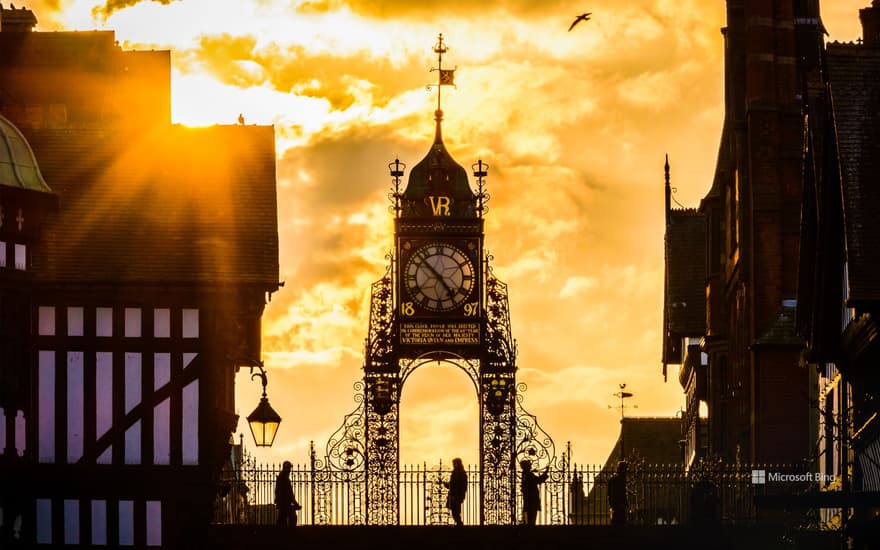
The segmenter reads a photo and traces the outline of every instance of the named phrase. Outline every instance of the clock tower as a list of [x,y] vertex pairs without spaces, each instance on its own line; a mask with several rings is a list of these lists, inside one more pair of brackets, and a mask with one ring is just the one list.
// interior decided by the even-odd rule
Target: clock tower
[[443,144],[441,131],[442,111],[436,111],[436,131],[434,143],[426,156],[410,172],[408,183],[403,193],[394,193],[395,211],[396,291],[399,321],[398,342],[404,355],[417,356],[424,352],[443,349],[464,357],[477,357],[481,341],[480,321],[482,310],[483,240],[482,195],[471,190],[465,170],[455,162]]
[[[435,47],[438,73],[434,139],[426,156],[411,169],[404,187],[405,164],[396,158],[389,166],[393,184],[390,195],[395,224],[394,247],[386,275],[372,285],[369,326],[365,349],[364,380],[356,385],[358,406],[327,443],[327,476],[364,483],[362,505],[355,506],[352,521],[378,525],[399,523],[399,407],[401,390],[408,376],[421,365],[443,361],[456,365],[471,377],[480,407],[480,524],[513,524],[517,516],[517,463],[527,457],[536,469],[546,469],[555,458],[552,440],[538,425],[534,417],[521,408],[523,385],[516,386],[515,343],[511,335],[506,285],[494,277],[484,247],[484,215],[489,197],[484,188],[488,165],[479,160],[472,165],[473,187],[466,170],[453,159],[442,141],[441,87],[453,84],[454,71],[442,68],[443,55],[447,50],[441,34]],[[446,502],[440,494],[433,501]]]

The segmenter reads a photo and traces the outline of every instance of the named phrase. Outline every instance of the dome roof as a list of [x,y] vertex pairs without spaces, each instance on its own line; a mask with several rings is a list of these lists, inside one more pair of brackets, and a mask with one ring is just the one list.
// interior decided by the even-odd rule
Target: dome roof
[[440,125],[442,113],[438,111],[435,141],[426,156],[411,170],[407,187],[403,194],[403,217],[429,217],[433,215],[430,202],[431,197],[445,196],[450,198],[449,213],[452,217],[476,217],[476,196],[469,185],[467,173],[452,157],[443,144]]
[[0,185],[20,189],[50,193],[52,192],[41,175],[34,153],[24,136],[14,124],[0,114]]

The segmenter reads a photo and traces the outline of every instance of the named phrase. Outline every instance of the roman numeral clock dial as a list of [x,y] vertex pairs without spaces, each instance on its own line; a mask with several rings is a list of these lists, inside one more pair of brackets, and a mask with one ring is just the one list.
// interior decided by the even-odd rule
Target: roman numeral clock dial
[[404,272],[405,287],[412,301],[429,311],[440,312],[450,311],[464,304],[471,294],[475,285],[475,272],[473,264],[465,252],[453,245],[442,243],[432,243],[415,250],[407,262]]

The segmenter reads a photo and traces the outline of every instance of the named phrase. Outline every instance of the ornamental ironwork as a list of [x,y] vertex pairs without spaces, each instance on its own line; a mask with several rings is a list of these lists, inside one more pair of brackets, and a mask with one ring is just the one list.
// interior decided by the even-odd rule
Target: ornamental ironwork
[[[362,487],[347,493],[353,501],[346,504],[353,523],[381,525],[400,524],[400,398],[403,385],[414,370],[430,362],[444,362],[457,366],[469,376],[479,403],[480,524],[508,525],[518,521],[518,463],[524,456],[548,473],[557,467],[552,440],[522,406],[524,387],[516,382],[516,344],[511,331],[507,286],[492,273],[491,256],[483,250],[483,227],[488,199],[485,182],[489,167],[481,159],[472,166],[477,191],[472,188],[465,170],[454,161],[442,142],[440,88],[454,84],[454,69],[444,69],[442,64],[447,48],[440,35],[436,48],[438,80],[435,140],[424,159],[411,169],[406,187],[401,184],[406,165],[397,159],[387,165],[393,182],[388,196],[395,223],[395,249],[388,254],[386,274],[371,286],[369,321],[364,353],[364,379],[356,388],[356,407],[329,440],[321,476],[329,483],[341,480]],[[442,489],[433,486],[425,495],[432,504],[425,516],[443,523]],[[331,507],[329,503],[318,506],[319,511]]]

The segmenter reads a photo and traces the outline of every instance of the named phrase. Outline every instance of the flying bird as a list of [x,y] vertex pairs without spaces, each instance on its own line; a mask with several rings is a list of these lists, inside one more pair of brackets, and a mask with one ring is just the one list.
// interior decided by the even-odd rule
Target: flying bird
[[572,23],[568,30],[570,32],[579,22],[584,21],[588,21],[590,17],[591,13],[592,12],[587,12],[589,13],[584,13],[576,17],[575,19]]

